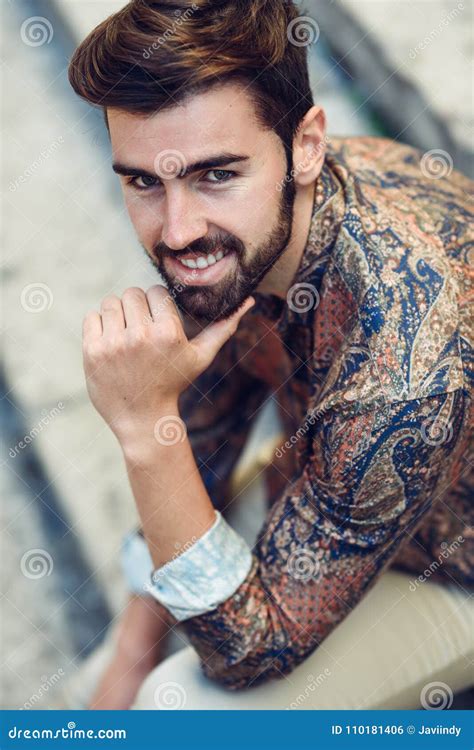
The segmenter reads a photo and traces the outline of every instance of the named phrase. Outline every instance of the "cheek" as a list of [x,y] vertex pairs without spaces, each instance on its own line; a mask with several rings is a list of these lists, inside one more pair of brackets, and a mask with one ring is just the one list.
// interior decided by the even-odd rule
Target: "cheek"
[[[281,193],[276,190],[277,180],[267,179],[261,181],[247,194],[235,202],[233,207],[234,217],[231,215],[236,234],[243,240],[257,245],[266,234],[272,231],[278,216],[281,197]],[[238,215],[238,227],[236,219]]]
[[127,196],[125,199],[125,205],[130,219],[139,240],[143,244],[147,247],[156,241],[160,226],[158,216],[146,202],[141,197]]

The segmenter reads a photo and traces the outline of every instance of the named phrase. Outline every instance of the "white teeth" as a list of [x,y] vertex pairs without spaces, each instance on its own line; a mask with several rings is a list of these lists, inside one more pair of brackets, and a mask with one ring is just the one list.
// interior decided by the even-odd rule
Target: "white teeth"
[[197,266],[196,261],[192,259],[186,259],[188,260],[182,259],[180,259],[180,262],[187,267],[192,268],[196,268]]
[[208,254],[207,257],[203,256],[199,256],[197,260],[191,259],[179,259],[181,263],[185,266],[189,268],[196,268],[203,269],[209,266],[214,264],[219,261],[224,257],[224,253],[221,249],[215,254]]

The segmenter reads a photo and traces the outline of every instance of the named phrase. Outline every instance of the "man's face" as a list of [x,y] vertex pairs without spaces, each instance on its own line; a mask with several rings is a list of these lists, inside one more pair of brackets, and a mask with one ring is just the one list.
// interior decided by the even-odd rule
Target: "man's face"
[[275,132],[262,130],[254,120],[252,100],[240,84],[230,84],[194,96],[173,108],[145,118],[116,109],[107,109],[115,169],[120,175],[126,206],[137,235],[154,266],[164,279],[178,307],[194,318],[215,322],[232,314],[258,285],[286,248],[291,235],[295,194],[293,181],[286,180],[287,166],[283,145]]

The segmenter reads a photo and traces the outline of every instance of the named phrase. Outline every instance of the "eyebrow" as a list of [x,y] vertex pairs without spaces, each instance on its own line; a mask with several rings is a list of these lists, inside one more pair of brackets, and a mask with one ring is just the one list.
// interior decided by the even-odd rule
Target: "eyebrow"
[[[177,175],[177,179],[182,179],[188,175],[200,171],[225,166],[232,163],[240,162],[249,160],[249,156],[228,153],[224,153],[200,160],[186,166],[184,170]],[[142,168],[130,166],[119,162],[114,162],[112,168],[115,173],[125,176],[142,176],[156,179],[157,173]]]

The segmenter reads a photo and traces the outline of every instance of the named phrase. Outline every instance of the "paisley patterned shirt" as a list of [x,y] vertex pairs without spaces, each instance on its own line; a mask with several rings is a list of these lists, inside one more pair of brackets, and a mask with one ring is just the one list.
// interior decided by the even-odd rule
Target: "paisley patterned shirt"
[[[474,587],[472,512],[473,481],[472,412],[473,355],[471,259],[474,245],[472,202],[473,183],[456,170],[445,169],[412,147],[382,137],[331,138],[316,187],[311,225],[304,254],[286,299],[255,293],[256,302],[209,368],[181,395],[180,408],[200,471],[214,506],[223,513],[230,502],[229,479],[257,413],[270,398],[277,404],[286,438],[266,470],[268,512],[239,586],[211,609],[179,623],[199,655],[205,675],[232,689],[245,688],[288,673],[312,653],[352,610],[389,566],[450,586]],[[223,570],[229,550],[222,549]]]

